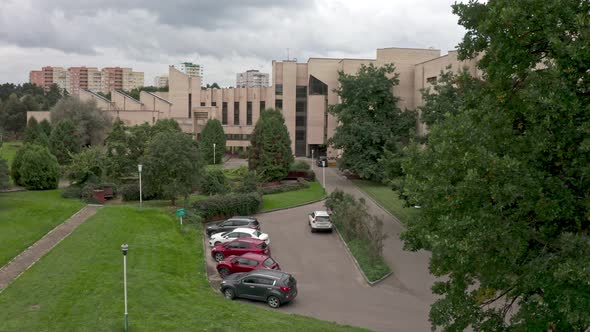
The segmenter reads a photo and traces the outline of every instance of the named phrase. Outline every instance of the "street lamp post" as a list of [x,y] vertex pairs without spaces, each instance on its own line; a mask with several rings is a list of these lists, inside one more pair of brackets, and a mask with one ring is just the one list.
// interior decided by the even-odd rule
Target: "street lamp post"
[[216,164],[216,143],[213,143],[213,150],[214,156],[213,154],[214,160],[214,164]]
[[138,165],[139,179],[139,185],[140,203],[140,208],[142,208],[142,174],[142,165],[140,164]]
[[325,190],[327,190],[326,187],[325,170],[325,169],[328,165],[327,166],[327,161],[322,161],[322,170],[323,186]]
[[312,162],[312,169],[316,168],[314,166],[314,149],[311,150]]
[[123,244],[122,243],[121,248],[123,255],[124,278],[124,313],[125,327],[125,331],[128,332],[128,314],[127,295],[127,288],[126,267],[126,258],[128,249],[128,245],[127,244]]

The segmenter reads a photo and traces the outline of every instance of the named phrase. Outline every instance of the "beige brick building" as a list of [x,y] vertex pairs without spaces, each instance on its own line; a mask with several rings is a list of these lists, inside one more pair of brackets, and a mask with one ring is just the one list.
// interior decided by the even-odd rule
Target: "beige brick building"
[[[327,112],[329,106],[339,103],[339,98],[334,91],[338,86],[338,71],[354,75],[362,65],[373,64],[377,66],[393,63],[399,76],[399,85],[393,88],[393,93],[400,98],[399,107],[403,109],[415,109],[422,104],[420,89],[430,87],[442,70],[458,71],[467,68],[473,76],[481,76],[475,65],[475,61],[459,61],[455,50],[442,57],[437,49],[383,48],[377,50],[375,59],[319,58],[311,58],[305,63],[290,61],[272,61],[272,87],[201,89],[201,77],[187,75],[173,66],[169,67],[168,83],[170,92],[141,92],[139,101],[119,92],[112,93],[110,101],[86,90],[80,92],[80,98],[96,100],[100,108],[111,114],[113,118],[119,118],[129,125],[145,123],[154,123],[159,119],[172,118],[179,122],[183,131],[194,134],[197,140],[202,128],[208,119],[220,119],[226,134],[228,148],[232,150],[246,148],[249,144],[250,136],[263,108],[281,108],[292,142],[292,150],[296,156],[308,156],[314,151],[324,153],[326,142],[334,133],[337,124],[335,118]],[[325,151],[329,157],[336,157],[336,152],[329,148]],[[43,111],[28,115],[43,119]],[[419,131],[424,133],[425,129],[421,124],[417,124]]]

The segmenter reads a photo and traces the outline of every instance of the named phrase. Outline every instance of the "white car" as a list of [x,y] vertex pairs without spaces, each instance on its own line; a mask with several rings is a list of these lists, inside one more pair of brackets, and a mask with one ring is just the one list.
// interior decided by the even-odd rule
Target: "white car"
[[311,232],[315,232],[321,230],[332,231],[333,226],[329,215],[327,211],[314,211],[308,215],[308,222],[311,229]]
[[214,246],[218,244],[232,241],[239,238],[254,238],[265,241],[268,246],[270,242],[268,234],[260,232],[259,230],[250,228],[237,228],[229,232],[217,233],[212,235],[209,241],[210,246]]

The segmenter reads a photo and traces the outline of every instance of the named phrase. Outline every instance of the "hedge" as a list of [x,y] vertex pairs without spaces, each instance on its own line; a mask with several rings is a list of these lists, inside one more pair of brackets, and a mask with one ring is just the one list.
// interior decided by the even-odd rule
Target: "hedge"
[[233,194],[213,196],[207,199],[195,202],[192,206],[197,214],[203,217],[205,221],[216,219],[220,219],[237,215],[247,215],[256,214],[262,205],[262,198],[260,194],[256,193],[247,193],[245,194]]
[[292,183],[282,184],[277,186],[263,187],[259,189],[262,194],[264,195],[280,193],[308,188],[310,186],[304,181],[299,181],[296,183]]

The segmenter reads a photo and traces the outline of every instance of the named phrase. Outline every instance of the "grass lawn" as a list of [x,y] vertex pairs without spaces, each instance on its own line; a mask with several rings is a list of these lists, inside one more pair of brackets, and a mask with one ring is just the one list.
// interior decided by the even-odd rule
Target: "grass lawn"
[[0,267],[4,265],[10,260],[32,244],[41,238],[52,229],[67,219],[85,205],[78,200],[61,198],[59,190],[51,190],[49,191],[29,191],[10,193],[0,193]]
[[310,187],[309,188],[281,193],[266,195],[263,196],[263,208],[261,212],[265,212],[270,210],[292,206],[309,202],[319,200],[325,197],[325,191],[319,182],[309,182]]
[[391,190],[391,188],[385,185],[376,182],[364,180],[353,180],[354,184],[364,191],[391,213],[399,219],[402,223],[416,217],[419,213],[419,209],[404,207],[404,202],[398,197],[398,193]]
[[179,231],[173,216],[159,209],[147,209],[139,210],[135,206],[105,206],[0,294],[0,331],[123,331],[124,316],[121,243],[129,243],[128,266],[128,290],[130,331],[351,331],[356,329],[297,315],[284,314],[277,310],[268,310],[239,301],[226,300],[210,287],[206,278],[201,234],[191,226],[186,226],[184,232]]
[[378,280],[383,277],[391,271],[389,267],[381,256],[377,261],[371,261],[367,247],[364,243],[358,240],[353,240],[351,241],[347,241],[347,244],[351,252],[356,259],[364,273],[370,281],[374,281]]
[[9,166],[11,165],[17,150],[22,146],[22,142],[18,141],[8,141],[3,143],[2,147],[0,147],[0,158],[7,160],[7,162]]

